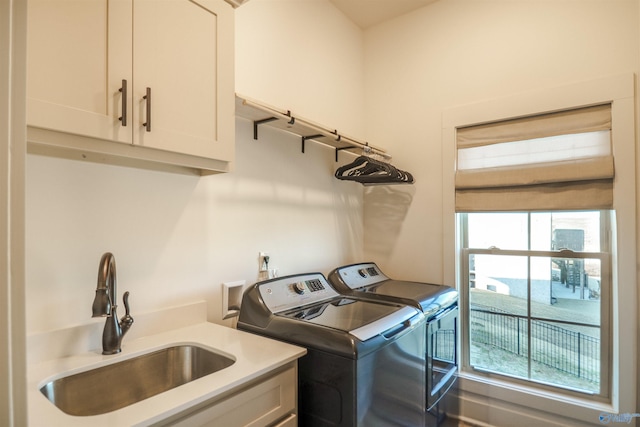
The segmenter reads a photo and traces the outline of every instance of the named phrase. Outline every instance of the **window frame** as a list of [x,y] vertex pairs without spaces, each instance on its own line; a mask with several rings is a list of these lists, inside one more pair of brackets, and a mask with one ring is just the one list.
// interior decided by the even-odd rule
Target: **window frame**
[[[461,348],[461,371],[489,378],[495,375],[521,385],[534,387],[543,390],[579,398],[590,396],[601,402],[607,402],[611,396],[611,348],[613,332],[610,319],[611,303],[611,243],[609,239],[609,232],[611,221],[609,211],[600,210],[600,252],[556,250],[512,249],[502,249],[494,247],[486,248],[470,248],[468,244],[468,213],[458,213],[459,234],[461,242],[460,303],[461,340],[463,344]],[[600,335],[600,391],[593,394],[564,387],[544,383],[530,379],[520,378],[497,372],[477,368],[471,365],[470,354],[470,308],[469,265],[468,261],[471,254],[479,254],[513,256],[585,259],[599,259],[601,264]],[[549,319],[536,317],[530,311],[530,305],[528,304],[528,312],[525,318],[529,320],[549,321]],[[530,233],[531,212],[519,212],[529,214],[527,220],[529,224],[528,231]],[[551,211],[551,213],[567,211]]]
[[[453,283],[460,290],[460,243],[458,239],[455,206],[456,129],[465,126],[610,102],[612,106],[612,144],[615,163],[613,221],[611,233],[612,250],[611,257],[611,324],[613,329],[611,355],[611,396],[608,402],[599,402],[586,398],[569,398],[539,389],[494,379],[486,379],[462,371],[459,376],[458,388],[454,395],[460,408],[465,408],[465,417],[488,421],[488,412],[492,421],[507,423],[525,406],[536,414],[531,420],[557,421],[562,418],[581,423],[597,423],[600,413],[635,413],[640,401],[638,393],[638,299],[636,225],[636,145],[638,141],[635,130],[636,119],[635,76],[632,72],[554,86],[539,87],[517,94],[443,109],[441,133],[443,171],[442,188],[442,215],[443,283]],[[520,415],[517,422],[527,422]]]

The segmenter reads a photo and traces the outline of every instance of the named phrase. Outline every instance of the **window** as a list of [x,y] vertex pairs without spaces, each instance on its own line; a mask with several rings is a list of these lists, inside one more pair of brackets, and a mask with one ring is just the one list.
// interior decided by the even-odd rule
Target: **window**
[[[636,410],[638,325],[637,320],[637,219],[635,107],[635,75],[621,74],[549,88],[538,88],[517,94],[444,109],[442,122],[443,162],[444,281],[456,284],[460,292],[461,364],[458,386],[461,391],[458,397],[474,417],[488,423],[512,424],[511,414],[522,406],[531,408],[535,416],[522,415],[522,424],[557,423],[556,415],[561,414],[577,425],[593,423],[601,413],[632,413]],[[470,269],[462,271],[471,251],[476,250],[475,256],[500,255],[502,260],[511,260],[518,256],[529,257],[534,267],[538,256],[562,259],[567,267],[571,261],[601,260],[600,333],[600,394],[581,384],[549,385],[548,377],[536,373],[535,360],[532,366],[533,378],[506,373],[498,375],[486,367],[472,367],[470,361],[468,321],[469,305],[464,293],[470,289]],[[459,163],[462,141],[457,140],[460,134],[482,127],[492,132],[492,125],[526,121],[551,114],[580,110],[590,107],[610,106],[610,129],[586,129],[575,133],[608,132],[605,142],[585,157],[564,161],[564,166],[583,164],[575,167],[553,168],[547,159],[521,163],[516,166],[500,163],[482,167],[470,167],[464,173]],[[553,230],[581,228],[557,222],[561,216],[587,213],[598,214],[600,248],[587,246],[588,237],[585,230],[585,247],[580,251],[556,253],[560,246],[554,244]],[[475,217],[492,216],[493,237],[526,236],[531,239],[531,246],[514,247],[494,238],[494,243],[469,241],[467,235]],[[552,223],[541,232],[536,231],[536,220],[546,215]],[[526,217],[517,228],[504,219],[512,215]],[[561,265],[551,262],[551,280],[557,278]],[[554,326],[560,326],[566,320],[557,314],[550,316]],[[526,321],[532,322],[543,317],[532,308]],[[558,136],[557,135],[528,135],[525,141]],[[511,170],[518,181],[507,181],[507,175],[494,175]],[[571,175],[578,171],[593,171],[593,177]],[[499,290],[499,283],[487,283],[487,288]],[[486,141],[485,145],[495,145],[511,141]],[[526,252],[512,254],[512,258],[506,258],[509,250]],[[547,202],[571,202],[554,206]],[[543,240],[548,250],[536,243]],[[494,408],[509,408],[505,413]]]
[[466,316],[464,365],[469,369],[494,373],[559,388],[605,397],[609,396],[609,352],[611,331],[608,320],[610,297],[610,245],[607,241],[610,217],[607,210],[612,207],[614,167],[611,146],[611,104],[604,104],[468,127],[457,130],[456,206],[462,222],[462,273],[468,284],[464,288]]
[[468,302],[468,310],[463,361],[468,368],[589,394],[607,397],[609,388],[609,355],[611,331],[608,319],[610,287],[610,263],[608,235],[610,215],[608,211],[557,212],[525,212],[469,213],[460,215],[464,239],[462,255],[463,277],[468,277],[464,300]]

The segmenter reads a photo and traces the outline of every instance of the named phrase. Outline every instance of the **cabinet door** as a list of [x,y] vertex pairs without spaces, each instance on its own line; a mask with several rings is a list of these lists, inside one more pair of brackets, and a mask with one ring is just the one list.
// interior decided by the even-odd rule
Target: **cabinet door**
[[256,427],[268,426],[279,427],[295,427],[297,423],[297,369],[294,361],[294,365],[284,371],[264,380],[253,383],[244,389],[195,412],[162,422],[160,425],[170,425],[174,427],[208,427],[233,426]]
[[132,77],[131,54],[131,0],[29,0],[28,4],[27,87],[27,121],[30,126],[122,142],[132,142],[132,126],[124,127],[119,119],[123,109],[123,94],[119,91],[125,78],[130,86]]
[[[165,150],[221,160],[232,160],[234,132],[233,13],[231,6],[222,0],[134,0],[134,144]],[[147,87],[151,94],[150,111],[147,107]]]

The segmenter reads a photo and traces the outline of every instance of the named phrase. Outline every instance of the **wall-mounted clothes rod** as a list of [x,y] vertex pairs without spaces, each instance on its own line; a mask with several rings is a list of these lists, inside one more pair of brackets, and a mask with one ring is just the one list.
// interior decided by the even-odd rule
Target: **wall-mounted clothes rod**
[[259,127],[265,125],[281,129],[301,136],[301,151],[305,153],[305,143],[309,140],[334,147],[337,163],[339,151],[347,151],[359,156],[365,150],[372,154],[380,156],[390,161],[391,157],[382,149],[342,134],[336,130],[328,128],[296,115],[292,114],[290,110],[279,109],[237,94],[236,99],[236,115],[253,121],[254,133],[254,139],[258,140]]
[[[259,128],[264,125],[277,128],[301,136],[301,152],[305,153],[305,143],[309,140],[333,147],[335,151],[335,161],[338,162],[338,155],[340,151],[346,151],[359,156],[355,160],[338,168],[335,173],[336,179],[358,182],[364,185],[413,184],[414,180],[412,174],[396,168],[387,162],[392,158],[383,150],[369,144],[341,134],[337,130],[328,128],[292,114],[290,110],[279,109],[236,94],[236,115],[253,121],[254,139],[258,139]],[[379,161],[376,157],[384,159]]]

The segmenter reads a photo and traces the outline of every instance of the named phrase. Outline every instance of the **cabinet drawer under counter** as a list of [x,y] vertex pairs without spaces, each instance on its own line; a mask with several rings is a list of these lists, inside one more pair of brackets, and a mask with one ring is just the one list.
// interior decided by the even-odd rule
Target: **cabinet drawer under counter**
[[275,372],[271,372],[212,401],[206,402],[187,412],[162,421],[154,426],[177,426],[181,427],[204,426],[253,426],[292,427],[297,425],[297,362],[291,362]]

